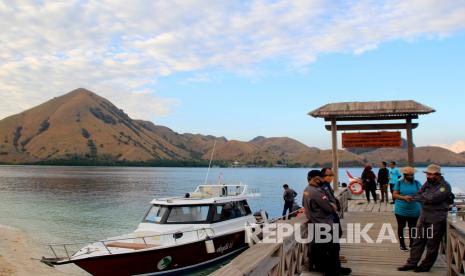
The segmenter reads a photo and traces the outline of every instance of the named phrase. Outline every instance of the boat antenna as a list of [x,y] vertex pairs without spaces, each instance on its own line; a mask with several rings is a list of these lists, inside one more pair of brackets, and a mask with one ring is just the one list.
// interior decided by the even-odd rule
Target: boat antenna
[[215,139],[214,143],[210,159],[209,164],[207,171],[206,177],[205,178],[204,185],[208,184],[207,183],[208,178],[210,170],[213,157],[216,145],[216,141],[217,142]]

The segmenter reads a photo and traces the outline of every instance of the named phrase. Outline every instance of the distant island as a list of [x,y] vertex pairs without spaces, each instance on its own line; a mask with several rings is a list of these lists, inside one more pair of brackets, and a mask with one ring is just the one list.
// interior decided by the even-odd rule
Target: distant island
[[[42,104],[18,114],[0,120],[0,164],[76,165],[135,166],[162,166],[166,167],[179,166],[208,166],[209,161],[215,140],[216,146],[213,158],[215,166],[230,167],[310,167],[329,166],[331,162],[331,151],[307,146],[297,140],[286,137],[267,137],[259,136],[249,141],[240,141],[208,135],[186,133],[180,134],[166,127],[147,121],[133,119],[109,101],[86,89],[80,88],[59,97],[54,98]],[[401,165],[406,164],[407,154],[404,148],[384,148],[363,150],[339,151],[340,166],[361,166],[367,163],[378,163],[384,160],[395,160]],[[415,148],[415,159],[418,166],[435,163],[445,166],[465,166],[465,153],[458,154],[444,148],[428,146]]]

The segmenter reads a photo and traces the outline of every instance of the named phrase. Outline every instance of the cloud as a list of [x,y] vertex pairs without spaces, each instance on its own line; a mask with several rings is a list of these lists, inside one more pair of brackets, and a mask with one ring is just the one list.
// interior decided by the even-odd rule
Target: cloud
[[[215,76],[204,74],[210,69],[220,69],[247,76],[260,75],[261,66],[264,62],[277,59],[286,61],[289,69],[301,70],[316,60],[322,53],[338,53],[360,54],[375,49],[383,42],[395,40],[407,40],[443,38],[465,28],[465,5],[462,1],[446,0],[341,1],[304,0],[211,1],[189,0],[159,1],[144,0],[126,1],[89,1],[18,1],[0,5],[0,97],[16,104],[0,104],[0,117],[13,114],[47,99],[78,87],[86,87],[109,97],[113,102],[125,97],[133,100],[121,101],[121,107],[133,115],[146,118],[166,115],[178,105],[175,99],[162,99],[156,95],[156,84],[166,76],[181,72],[194,72],[194,77],[187,77],[186,81],[207,81]],[[147,109],[142,109],[141,94],[137,91],[144,91],[143,101],[154,103]]]
[[437,146],[445,148],[452,151],[456,153],[460,153],[465,152],[465,141],[463,140],[459,140],[452,144],[445,144],[435,145]]

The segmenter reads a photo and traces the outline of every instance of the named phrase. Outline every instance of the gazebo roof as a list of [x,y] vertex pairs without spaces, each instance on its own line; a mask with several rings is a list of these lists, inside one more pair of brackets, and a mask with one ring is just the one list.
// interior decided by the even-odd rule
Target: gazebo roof
[[361,118],[373,120],[378,120],[399,118],[416,117],[421,114],[426,114],[434,112],[436,111],[430,107],[424,105],[412,100],[401,100],[399,101],[382,101],[360,102],[344,102],[327,104],[315,110],[308,113],[308,115],[318,118],[333,119],[356,119]]

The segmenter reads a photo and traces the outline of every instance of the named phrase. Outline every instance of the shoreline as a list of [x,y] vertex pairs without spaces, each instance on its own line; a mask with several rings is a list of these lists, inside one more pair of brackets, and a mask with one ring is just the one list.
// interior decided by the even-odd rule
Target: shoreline
[[39,259],[42,255],[39,246],[34,244],[29,236],[22,230],[5,225],[0,225],[0,276],[21,275],[49,275],[53,276],[76,275],[86,275],[84,272],[82,273],[77,269],[69,267],[61,269],[53,268],[41,263]]

